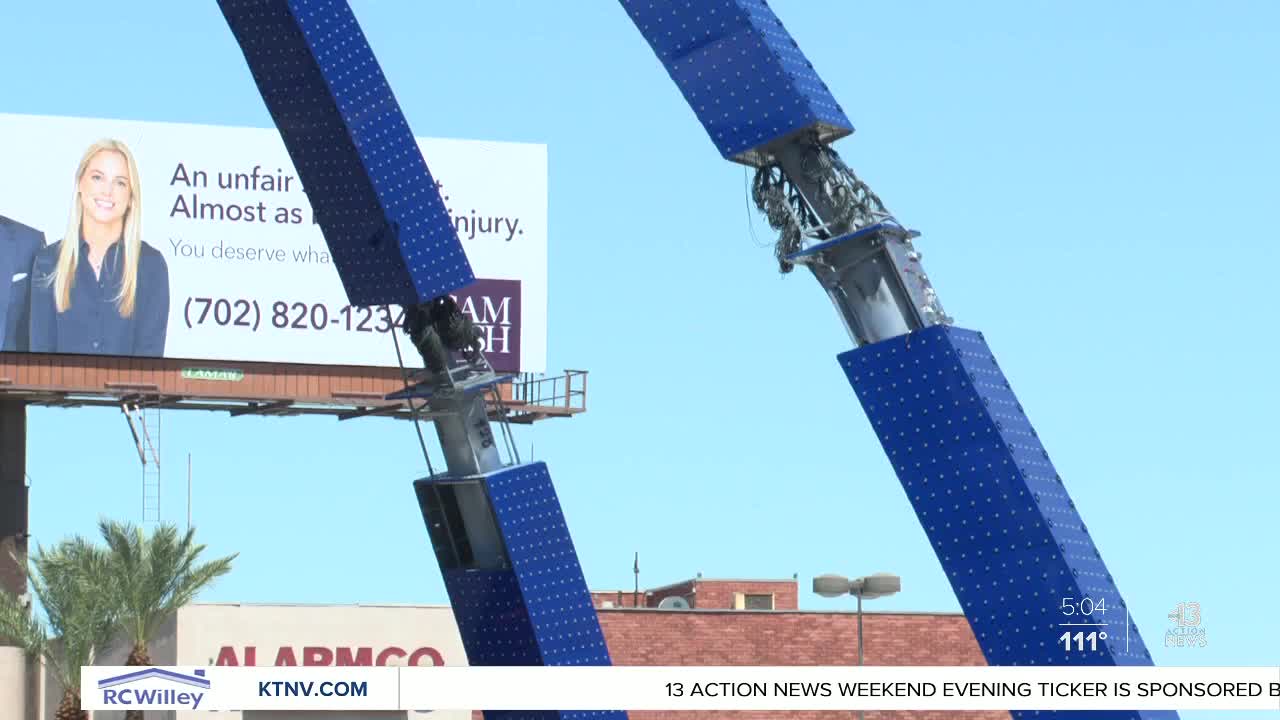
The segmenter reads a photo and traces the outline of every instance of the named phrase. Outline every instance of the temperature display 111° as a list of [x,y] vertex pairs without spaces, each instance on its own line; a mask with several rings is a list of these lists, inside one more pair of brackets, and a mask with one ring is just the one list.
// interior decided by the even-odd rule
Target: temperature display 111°
[[1062,621],[1057,624],[1064,630],[1058,638],[1058,642],[1066,652],[1097,652],[1099,643],[1108,639],[1106,615],[1107,610],[1105,598],[1084,597],[1080,598],[1064,597],[1061,602]]

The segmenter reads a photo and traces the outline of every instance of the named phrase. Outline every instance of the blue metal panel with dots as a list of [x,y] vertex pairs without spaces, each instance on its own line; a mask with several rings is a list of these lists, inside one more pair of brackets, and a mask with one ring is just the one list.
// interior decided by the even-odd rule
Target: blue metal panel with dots
[[[1151,665],[1151,657],[1077,509],[980,332],[945,326],[937,326],[842,353],[838,358],[908,496],[958,598],[989,665]],[[1055,718],[1109,718],[1176,719],[1176,712],[1045,712]],[[1105,632],[1095,651],[1065,650],[1059,638],[1065,631]],[[1086,597],[1106,609],[1083,621],[1078,604]],[[1068,622],[1107,623],[1104,627],[1062,626]],[[1061,607],[1067,597],[1077,604],[1069,617]],[[1039,712],[1018,711],[1014,718],[1039,717]]]
[[850,121],[793,39],[764,0],[619,0],[654,51],[724,158],[737,161],[764,145],[807,128],[815,129],[827,143],[854,131]]
[[619,711],[494,711],[484,711],[485,720],[623,720],[627,717],[626,713]]
[[354,305],[408,304],[429,300],[469,285],[475,278],[438,190],[398,104],[346,0],[219,0],[220,8],[244,54],[258,88],[286,146],[326,240],[350,301]]
[[[599,666],[612,664],[595,608],[546,465],[540,461],[507,468],[479,477],[485,488],[511,567],[505,570],[445,570],[444,578],[469,663],[473,665],[586,665]],[[541,720],[545,718],[626,720],[625,711],[593,711],[521,712],[485,712],[488,720]],[[457,480],[442,476],[441,481]]]
[[444,580],[469,663],[478,666],[537,666],[542,664],[537,642],[515,573],[509,570],[444,570]]

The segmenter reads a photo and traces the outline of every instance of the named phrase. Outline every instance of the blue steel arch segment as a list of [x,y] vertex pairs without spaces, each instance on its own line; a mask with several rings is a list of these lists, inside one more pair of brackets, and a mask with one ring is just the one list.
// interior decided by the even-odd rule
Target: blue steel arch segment
[[532,626],[537,636],[545,665],[610,665],[611,661],[590,593],[557,495],[545,463],[534,462],[508,468],[487,477],[487,488],[497,523],[501,529],[513,571],[518,579]]
[[458,290],[474,281],[474,274],[433,179],[406,120],[346,0],[219,0],[220,9],[242,50],[256,84],[296,168],[352,305],[415,304]]
[[[464,479],[482,486],[507,561],[499,568],[445,567],[443,576],[468,660],[472,665],[527,666],[607,666],[612,662],[562,509],[545,463],[534,462]],[[626,720],[627,712],[599,711],[484,712],[487,720]],[[430,526],[430,488],[437,483],[456,483],[459,479],[444,475],[419,480],[414,484],[424,507],[424,518]]]
[[[445,566],[444,577],[470,662],[476,665],[604,666],[612,662],[563,512],[545,463],[535,461],[460,480],[466,483],[477,483],[482,487],[505,558],[504,567]],[[431,526],[431,485],[459,483],[459,479],[445,474],[416,481],[415,485],[424,507],[424,520]],[[444,539],[433,535],[433,543]]]
[[[981,333],[948,326],[936,326],[845,352],[838,358],[934,549],[990,664],[1014,666],[1108,665],[1151,666],[1151,656],[1077,508]],[[1176,712],[1130,712],[1120,713],[1054,712],[1054,718],[1177,719]],[[1065,632],[1105,632],[1095,648],[1065,650],[1058,637]],[[1090,619],[1082,618],[1080,602],[1089,597]],[[1020,710],[1014,718],[1037,716]],[[1064,625],[1088,622],[1104,626]],[[1062,609],[1067,600],[1071,615]]]
[[[1101,557],[1049,457],[980,334],[940,324],[860,347],[839,358],[942,564],[989,663],[996,665],[1151,665],[1150,656]],[[852,125],[764,0],[620,0],[726,159],[753,164],[769,162],[786,139],[811,129],[826,144],[852,132]],[[1066,599],[1106,606],[1108,636],[1090,651],[1062,649],[1057,640],[1067,628],[1061,606]],[[1102,713],[1111,718],[1178,718],[1173,712]],[[1056,717],[1097,718],[1098,713],[1054,713]],[[759,93],[781,100],[770,105]],[[1015,712],[1015,718],[1039,714]]]
[[681,92],[723,157],[736,162],[756,164],[760,156],[754,151],[773,142],[807,130],[813,130],[827,143],[854,132],[851,124],[840,105],[765,0],[619,0]]
[[[248,62],[255,81],[297,169],[353,304],[419,304],[468,285],[475,278],[428,168],[372,52],[345,0],[219,0],[219,5]],[[442,559],[443,547],[432,536],[467,654],[472,664],[609,665],[610,659],[596,612],[545,463],[530,463],[460,479],[449,473],[415,483],[425,518],[430,512],[429,489],[434,482],[479,482],[507,558],[503,568],[468,568]],[[625,720],[627,714],[617,711],[485,712],[488,718]]]

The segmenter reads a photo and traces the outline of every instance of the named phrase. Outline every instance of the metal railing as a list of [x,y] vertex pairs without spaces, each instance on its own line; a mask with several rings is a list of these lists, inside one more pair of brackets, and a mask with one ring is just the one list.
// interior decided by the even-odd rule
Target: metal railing
[[550,376],[538,373],[523,373],[511,382],[513,404],[523,404],[529,406],[564,408],[570,410],[585,410],[587,393],[587,371],[579,370],[565,370],[563,374]]

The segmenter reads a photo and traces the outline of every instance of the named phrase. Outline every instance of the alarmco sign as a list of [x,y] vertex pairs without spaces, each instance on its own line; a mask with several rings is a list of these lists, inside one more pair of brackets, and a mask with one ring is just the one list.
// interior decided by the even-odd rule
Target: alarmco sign
[[[219,668],[330,668],[338,679],[344,669],[450,666],[469,665],[451,608],[445,606],[194,603],[178,611],[170,636],[158,640],[153,656],[158,664],[209,668],[211,678]],[[469,720],[470,714],[464,711],[439,710],[419,716],[424,720]],[[117,654],[104,659],[104,663],[123,663],[129,649],[122,646]],[[184,711],[179,710],[178,720],[184,720]]]
[[443,655],[437,648],[426,646],[407,649],[395,646],[377,647],[327,646],[284,646],[272,649],[253,646],[236,647],[228,645],[219,648],[215,666],[254,666],[265,664],[276,666],[441,666],[445,664]]
[[[354,366],[395,366],[398,362],[390,333],[402,316],[399,308],[350,307],[318,224],[277,130],[267,129],[0,114],[0,154],[8,171],[0,174],[0,299],[0,348],[16,351],[163,357],[196,360],[281,362]],[[419,138],[419,144],[478,280],[455,295],[461,307],[482,330],[488,358],[499,371],[545,371],[547,314],[547,157],[544,145]],[[54,312],[52,278],[60,240],[87,217],[110,228],[109,217],[124,210],[130,199],[140,199],[141,260],[137,261],[136,307],[122,322],[117,293],[79,293],[69,309]],[[77,170],[101,138],[119,141],[135,159],[137,178],[127,197],[97,174],[102,169],[93,164],[78,178]],[[128,257],[105,276],[117,288]]]

